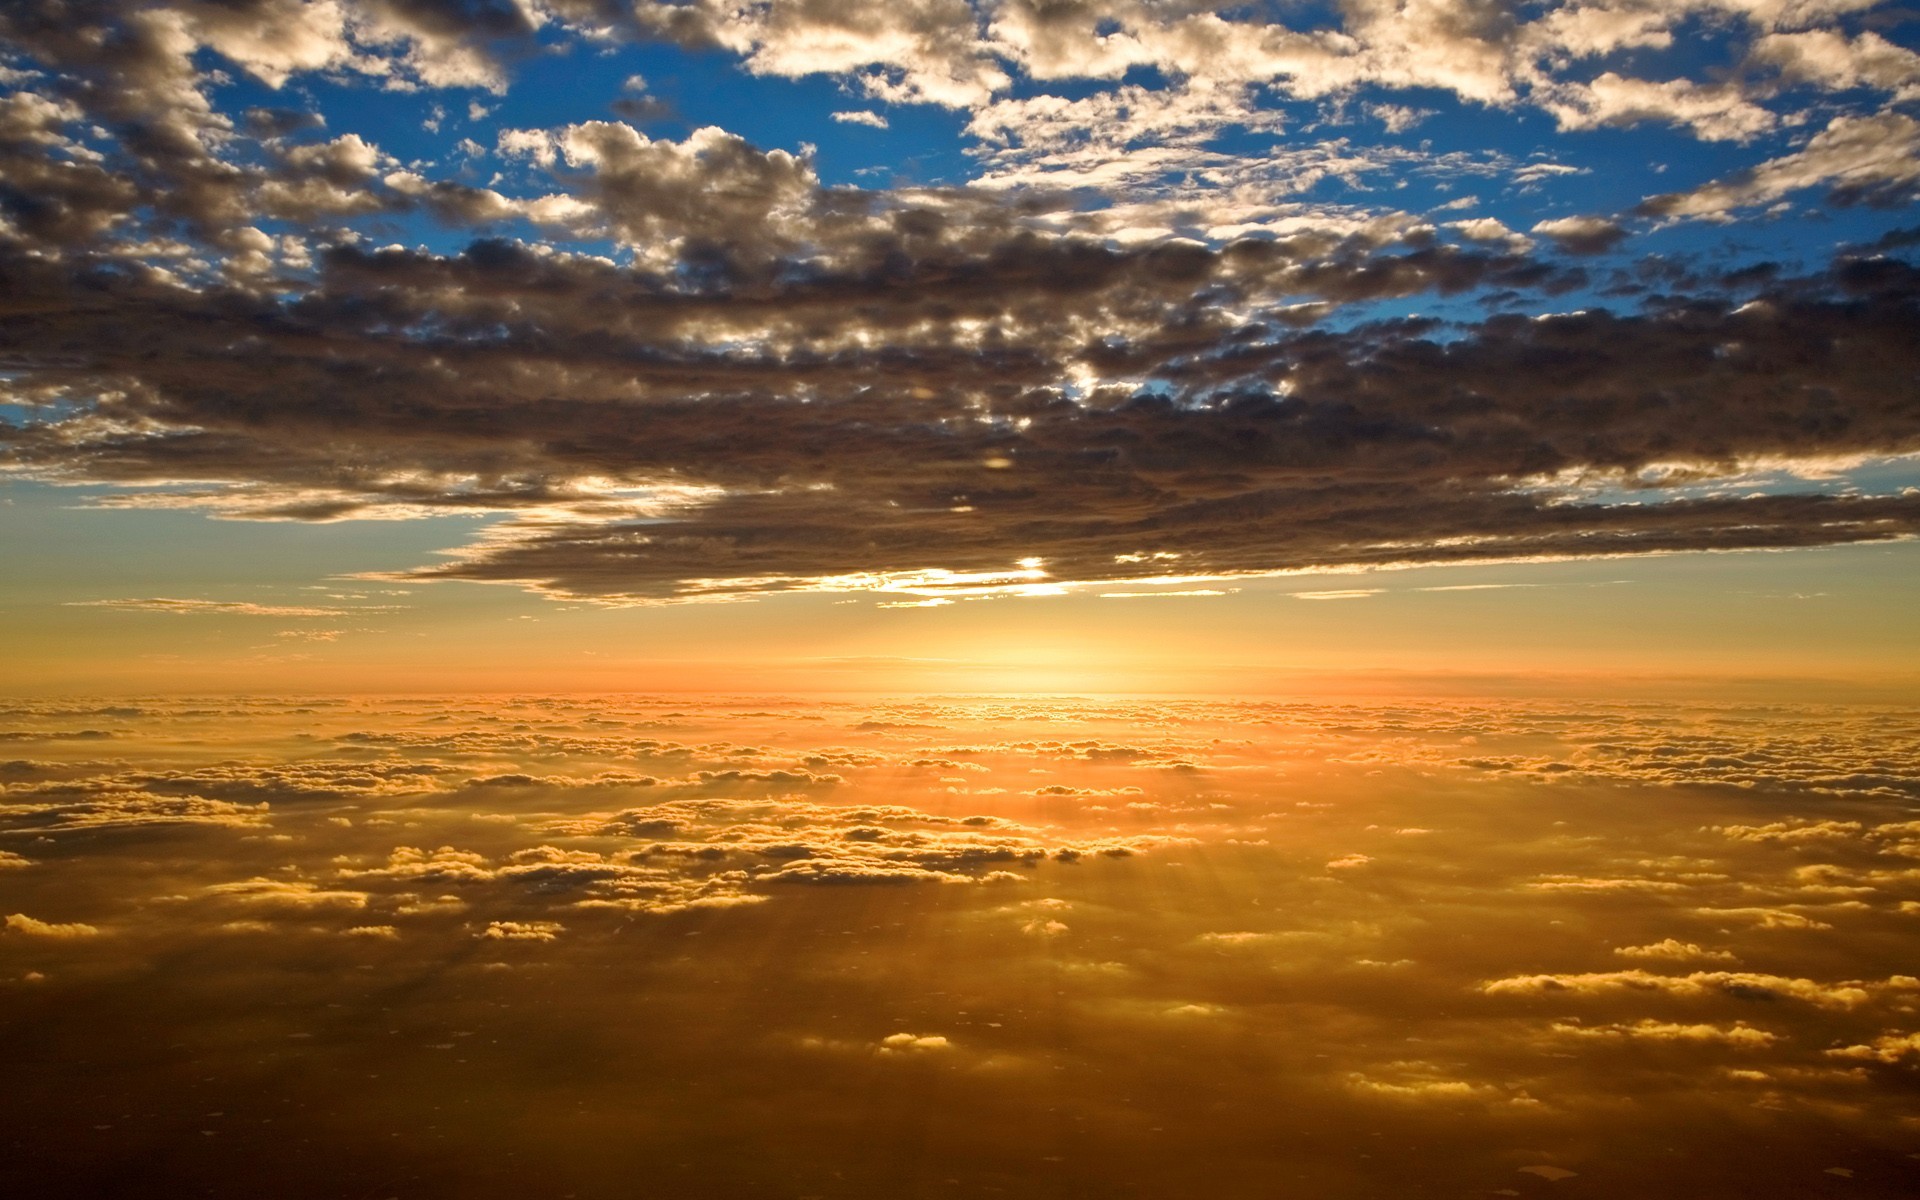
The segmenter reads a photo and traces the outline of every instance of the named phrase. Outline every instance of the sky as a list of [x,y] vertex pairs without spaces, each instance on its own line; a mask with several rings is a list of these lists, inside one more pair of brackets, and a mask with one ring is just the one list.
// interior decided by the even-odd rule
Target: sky
[[1257,695],[1402,687],[1551,687],[1566,679],[1914,694],[1920,489],[1914,194],[1920,179],[1920,37],[1909,9],[1865,0],[1538,3],[1432,0],[1257,4],[1217,10],[1181,3],[616,3],[611,0],[21,0],[0,13],[0,629],[12,689],[42,693],[499,690],[1110,692]]
[[1920,196],[1920,11],[1892,0],[1278,0],[1221,9],[1157,0],[3,0],[0,22],[0,1195],[403,1200],[1329,1200],[1634,1197],[1891,1200],[1920,1194]]

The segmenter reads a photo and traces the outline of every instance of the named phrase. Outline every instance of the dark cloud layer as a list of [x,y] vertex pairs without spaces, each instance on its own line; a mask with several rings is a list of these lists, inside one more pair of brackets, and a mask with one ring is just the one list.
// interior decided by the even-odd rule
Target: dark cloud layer
[[[390,509],[497,509],[530,514],[475,551],[423,577],[534,580],[575,595],[647,597],[787,588],[859,573],[1007,570],[1033,556],[1054,576],[1076,579],[1679,549],[1791,546],[1888,538],[1913,532],[1920,505],[1913,497],[1736,496],[1634,505],[1582,501],[1570,484],[1625,480],[1668,465],[1702,479],[1768,460],[1904,453],[1920,447],[1918,273],[1892,260],[1844,260],[1823,276],[1775,284],[1744,302],[1713,292],[1633,314],[1498,315],[1462,329],[1417,319],[1303,331],[1226,312],[1295,295],[1395,294],[1498,280],[1532,268],[1512,258],[1438,247],[1303,258],[1269,241],[1124,252],[1069,238],[1022,236],[985,255],[911,250],[912,235],[891,234],[870,267],[705,287],[487,241],[454,258],[342,248],[328,253],[312,288],[290,301],[229,289],[192,290],[121,267],[8,261],[4,352],[30,388],[82,411],[7,435],[15,462],[47,476],[141,485],[197,479],[206,504],[257,517],[324,519]],[[1148,381],[1073,389],[1061,382],[1081,371]],[[966,335],[957,327],[1000,322],[1019,336]]]

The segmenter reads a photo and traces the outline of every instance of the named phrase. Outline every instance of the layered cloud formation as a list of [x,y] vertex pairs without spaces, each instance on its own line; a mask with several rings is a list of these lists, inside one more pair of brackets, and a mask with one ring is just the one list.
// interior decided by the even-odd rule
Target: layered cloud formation
[[482,1197],[558,1188],[611,1198],[648,1172],[680,1194],[723,1196],[797,1180],[854,1195],[895,1195],[907,1176],[944,1190],[1118,1193],[1144,1179],[1165,1195],[1260,1196],[1280,1173],[1334,1197],[1540,1189],[1556,1179],[1642,1195],[1736,1181],[1756,1194],[1901,1195],[1911,1184],[1920,985],[1904,952],[1920,914],[1920,730],[1910,709],[1438,701],[1385,704],[988,700],[903,703],[612,699],[256,700],[9,704],[0,717],[17,757],[0,767],[0,1028],[20,1031],[0,1112],[40,1150],[0,1165],[8,1183],[106,1191],[128,1170],[160,1190],[246,1189],[300,1164],[299,1197],[415,1174]]
[[[1749,488],[1756,470],[1815,476],[1920,450],[1913,237],[1903,232],[1789,256],[1637,248],[1697,226],[1906,204],[1920,175],[1919,57],[1901,44],[1904,16],[1869,3],[1509,5],[1357,2],[1300,15],[1139,4],[696,4],[132,3],[33,0],[0,14],[0,266],[8,470],[37,479],[115,487],[95,503],[194,508],[231,518],[312,521],[491,513],[478,541],[411,577],[515,582],[611,603],[827,589],[984,596],[1111,580],[1198,579],[1299,569],[1841,543],[1909,536],[1920,516],[1912,489]],[[488,122],[539,57],[663,44],[725,57],[751,84],[825,76],[900,113],[956,112],[966,178],[855,186],[815,147],[766,148],[717,125],[648,133],[673,109],[638,76],[561,124]],[[1583,150],[1606,129],[1726,148],[1706,177],[1629,197],[1589,185]],[[436,96],[432,154],[394,150],[346,96]],[[1550,150],[1500,135],[1415,141],[1425,126],[1469,118],[1475,131],[1550,128]],[[877,137],[885,115],[821,111],[820,129]],[[457,138],[445,105],[466,101],[474,136]],[[1402,207],[1409,184],[1458,196]],[[1480,211],[1473,190],[1504,194],[1504,217]]]

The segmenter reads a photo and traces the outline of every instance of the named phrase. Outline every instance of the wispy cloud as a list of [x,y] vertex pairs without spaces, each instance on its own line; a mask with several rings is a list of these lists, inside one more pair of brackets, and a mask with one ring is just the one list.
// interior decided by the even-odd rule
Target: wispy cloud
[[[68,606],[107,608],[121,610],[169,613],[179,615],[225,615],[303,618],[335,617],[360,613],[394,611],[398,606],[386,605],[336,606],[282,605],[252,602],[152,597],[67,602]],[[328,640],[334,635],[332,630],[319,634],[302,632],[282,636]]]

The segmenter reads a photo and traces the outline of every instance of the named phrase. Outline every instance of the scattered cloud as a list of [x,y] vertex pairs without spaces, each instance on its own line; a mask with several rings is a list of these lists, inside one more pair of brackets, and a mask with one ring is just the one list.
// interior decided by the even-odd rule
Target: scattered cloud
[[[1261,1093],[1312,1098],[1359,1139],[1444,1112],[1498,1114],[1500,1129],[1540,1114],[1613,1113],[1626,1130],[1686,1128],[1684,1114],[1768,1097],[1770,1119],[1864,1129],[1896,1109],[1920,979],[1886,973],[1884,946],[1908,934],[1920,896],[1909,712],[1787,702],[1730,706],[1585,700],[1020,697],[774,700],[676,696],[18,699],[0,707],[6,725],[43,734],[112,726],[112,741],[42,737],[0,776],[0,834],[26,850],[4,988],[62,989],[136,970],[144,1035],[210,1029],[220,1010],[170,1000],[217,993],[247,1004],[259,1026],[221,1026],[237,1055],[330,1053],[377,1038],[388,1063],[441,1050],[509,1079],[531,1029],[580,1028],[610,979],[631,978],[608,1055],[685,1053],[689,1029],[702,1059],[761,1077],[786,1054],[805,1054],[810,1088],[874,1088],[931,1079],[1029,1081],[1084,1067],[1086,1094],[1179,1130],[1141,1078],[1185,1096],[1216,1049],[1254,1056]],[[246,806],[247,823],[77,823],[86,807],[192,799]],[[1506,1133],[1459,1156],[1477,1169],[1516,1162]],[[329,963],[313,987],[284,991],[283,963]],[[124,1021],[87,1023],[87,1038],[122,1036]],[[1079,1031],[1065,1044],[1045,1032],[1062,1015]],[[622,1058],[598,1077],[637,1087]],[[998,1085],[955,1103],[997,1105]]]
[[1652,197],[1640,204],[1641,214],[1667,218],[1723,218],[1736,210],[1771,204],[1805,189],[1826,186],[1835,201],[1845,204],[1897,205],[1911,202],[1920,183],[1920,122],[1899,112],[1868,116],[1837,116],[1798,150],[1729,177],[1687,191]]
[[[1670,259],[1615,263],[1647,220],[1735,217],[1822,187],[1828,203],[1898,205],[1915,184],[1912,52],[1844,6],[1347,4],[1314,28],[1278,12],[924,0],[867,13],[843,5],[535,4],[423,14],[383,0],[309,4],[24,0],[0,21],[21,75],[0,97],[0,261],[19,320],[9,323],[1,463],[10,476],[108,488],[88,503],[284,523],[486,516],[470,545],[395,578],[500,582],[604,604],[735,600],[790,591],[882,592],[890,606],[1057,593],[1090,584],[1131,599],[1179,553],[1184,590],[1203,594],[1239,577],[1327,568],[1844,544],[1912,536],[1917,500],[1908,494],[1679,495],[1646,481],[1656,468],[1707,481],[1779,455],[1886,457],[1920,447],[1909,405],[1916,278],[1904,259],[1843,254],[1796,277],[1774,262],[1747,281]],[[818,146],[763,147],[717,125],[661,137],[616,118],[501,127],[495,101],[536,47],[612,47],[642,39],[718,53],[750,77],[829,78],[868,101],[953,109],[966,168],[953,181],[868,188],[827,181]],[[1576,161],[1423,138],[1454,103],[1496,125],[1541,110],[1568,132],[1655,125],[1752,151],[1748,168],[1647,199],[1634,213],[1544,217],[1525,230],[1502,197],[1584,178]],[[316,79],[425,100],[450,154],[410,158],[305,106],[224,109],[235,76],[288,98]],[[141,611],[318,618],[380,607],[140,597],[76,603]],[[1648,77],[1634,63],[1704,34],[1729,66]],[[886,124],[877,106],[821,111],[823,128]],[[1473,188],[1477,215],[1434,223],[1445,191]],[[652,101],[660,85],[625,73],[617,103]],[[1570,500],[1555,480],[1595,485]]]
[[93,925],[81,923],[49,923],[18,912],[5,917],[4,929],[9,932],[30,937],[63,940],[90,938],[100,935],[101,930]]
[[157,612],[181,615],[229,615],[295,618],[314,617],[336,617],[354,612],[387,611],[391,606],[358,607],[281,605],[252,602],[165,598],[138,598],[67,602],[69,606],[110,608],[119,610]]

